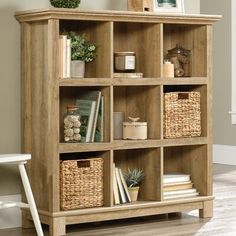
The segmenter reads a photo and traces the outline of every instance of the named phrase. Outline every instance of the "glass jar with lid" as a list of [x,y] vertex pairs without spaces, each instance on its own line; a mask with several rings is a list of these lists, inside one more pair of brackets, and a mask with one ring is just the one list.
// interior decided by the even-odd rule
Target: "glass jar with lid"
[[191,73],[190,72],[190,67],[191,51],[182,47],[182,45],[178,44],[176,44],[176,47],[169,50],[166,57],[174,64],[174,73],[176,77],[189,77]]
[[80,131],[81,122],[80,121],[80,116],[78,113],[78,106],[67,106],[67,113],[64,117],[64,141],[67,142],[80,142],[81,138]]

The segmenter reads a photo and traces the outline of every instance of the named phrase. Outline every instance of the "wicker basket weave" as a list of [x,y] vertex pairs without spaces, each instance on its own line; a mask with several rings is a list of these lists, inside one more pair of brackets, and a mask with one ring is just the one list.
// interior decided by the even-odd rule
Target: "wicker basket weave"
[[200,92],[171,92],[164,94],[164,138],[171,138],[192,137],[201,136],[201,121],[200,98]]
[[103,158],[91,158],[93,159],[74,160],[70,160],[62,161],[60,165],[60,172],[61,192],[60,196],[62,210],[70,210],[74,209],[92,207],[103,206]]

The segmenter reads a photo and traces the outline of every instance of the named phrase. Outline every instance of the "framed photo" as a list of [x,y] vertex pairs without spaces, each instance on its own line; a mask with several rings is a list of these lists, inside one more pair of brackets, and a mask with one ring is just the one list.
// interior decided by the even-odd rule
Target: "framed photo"
[[165,13],[183,13],[185,12],[184,7],[184,0],[153,0],[154,2],[153,10],[154,12]]

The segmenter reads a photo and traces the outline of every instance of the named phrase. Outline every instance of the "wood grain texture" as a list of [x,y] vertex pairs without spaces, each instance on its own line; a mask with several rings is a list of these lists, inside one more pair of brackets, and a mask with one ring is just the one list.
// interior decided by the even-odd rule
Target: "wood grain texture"
[[[114,52],[130,51],[136,53],[135,71],[139,73],[143,73],[143,77],[160,77],[160,63],[161,47],[160,49],[161,44],[160,25],[158,24],[149,24],[147,25],[143,23],[134,23],[118,22],[114,22]],[[122,42],[126,42],[125,44]]]
[[164,14],[164,15],[145,12],[145,13],[140,12],[120,11],[89,11],[85,11],[74,9],[60,9],[44,9],[24,11],[16,12],[15,16],[17,20],[21,22],[26,21],[30,21],[45,20],[50,18],[55,19],[60,19],[83,20],[94,20],[95,18],[100,21],[100,20],[107,21],[115,21],[138,22],[150,22],[167,23],[198,24],[212,24],[217,21],[223,17],[220,15],[208,15],[186,14],[182,15],[176,14]]

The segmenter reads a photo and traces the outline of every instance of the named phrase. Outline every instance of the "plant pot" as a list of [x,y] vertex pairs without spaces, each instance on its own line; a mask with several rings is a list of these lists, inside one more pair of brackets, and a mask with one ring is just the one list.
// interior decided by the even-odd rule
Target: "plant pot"
[[131,202],[137,201],[138,194],[139,190],[139,187],[130,187],[132,188],[128,188],[129,193],[131,200]]
[[80,3],[80,0],[50,0],[50,2],[53,7],[60,8],[75,8],[79,7]]
[[71,62],[71,77],[84,78],[85,70],[85,62],[80,60],[74,60],[72,61]]

